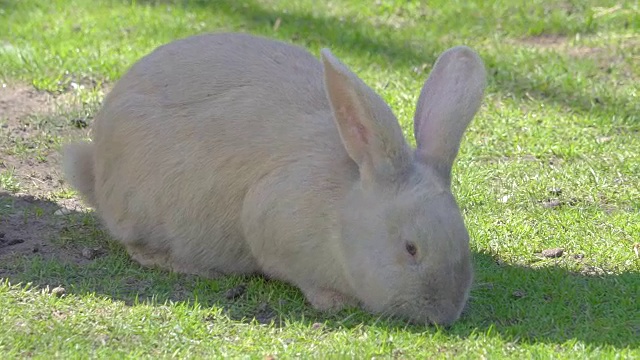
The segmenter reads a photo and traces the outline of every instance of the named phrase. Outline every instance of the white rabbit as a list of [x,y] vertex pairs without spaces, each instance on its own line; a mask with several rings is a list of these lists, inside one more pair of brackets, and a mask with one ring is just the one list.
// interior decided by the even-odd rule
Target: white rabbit
[[327,50],[321,50],[321,62],[299,47],[245,34],[212,34],[189,37],[160,47],[136,63],[116,84],[93,121],[93,142],[65,146],[64,166],[67,179],[100,215],[109,231],[125,245],[131,256],[141,264],[210,277],[226,274],[260,273],[297,285],[315,309],[338,309],[347,304],[360,304],[369,311],[402,317],[420,323],[450,324],[458,319],[468,297],[472,276],[468,233],[450,187],[451,170],[464,132],[480,105],[486,83],[483,62],[473,50],[462,46],[449,49],[439,57],[420,95],[414,120],[417,149],[412,150],[404,139],[396,117],[380,97]]

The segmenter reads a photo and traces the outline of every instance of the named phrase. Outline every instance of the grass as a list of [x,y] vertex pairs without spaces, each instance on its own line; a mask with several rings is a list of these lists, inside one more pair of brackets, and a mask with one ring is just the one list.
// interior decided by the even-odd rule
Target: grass
[[[0,350],[6,358],[61,358],[240,357],[461,358],[640,358],[640,260],[633,249],[640,240],[640,13],[638,1],[444,1],[414,2],[386,0],[375,1],[230,1],[0,0],[0,84],[29,84],[63,103],[55,111],[22,117],[18,125],[26,131],[12,132],[13,125],[0,113],[0,139],[0,221],[18,213],[25,229],[37,229],[38,219],[51,218],[51,231],[46,233],[47,251],[2,258],[0,266]],[[411,326],[351,309],[335,314],[321,314],[309,308],[296,288],[260,278],[229,277],[215,281],[142,268],[130,261],[122,248],[105,233],[91,213],[74,212],[61,218],[50,216],[59,203],[76,197],[65,185],[35,194],[29,172],[59,173],[55,153],[69,138],[87,136],[83,125],[90,122],[105,91],[133,62],[160,44],[195,33],[220,30],[251,32],[296,43],[315,53],[328,46],[391,104],[411,142],[413,108],[420,88],[438,54],[450,46],[466,44],[478,50],[489,68],[489,85],[483,107],[466,134],[454,172],[453,186],[472,238],[476,276],[468,313],[450,328]],[[100,256],[90,261],[77,255],[81,248],[101,248]],[[543,249],[563,247],[564,256],[550,260],[539,255]],[[65,296],[52,296],[46,287],[65,286]],[[235,299],[226,295],[243,283],[247,291]],[[21,199],[27,195],[36,196],[24,205]]]

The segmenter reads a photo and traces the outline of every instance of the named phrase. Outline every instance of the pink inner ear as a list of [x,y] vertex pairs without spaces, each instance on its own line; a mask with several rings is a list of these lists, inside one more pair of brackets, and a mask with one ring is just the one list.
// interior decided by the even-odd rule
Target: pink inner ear
[[365,128],[361,123],[357,122],[353,122],[352,125],[352,130],[359,139],[363,144],[368,145],[369,143],[369,135]]
[[355,109],[347,107],[343,107],[341,110],[342,113],[347,120],[349,128],[349,132],[351,133],[351,137],[361,144],[365,145],[369,144],[370,137],[370,133],[362,123],[358,121],[355,113]]

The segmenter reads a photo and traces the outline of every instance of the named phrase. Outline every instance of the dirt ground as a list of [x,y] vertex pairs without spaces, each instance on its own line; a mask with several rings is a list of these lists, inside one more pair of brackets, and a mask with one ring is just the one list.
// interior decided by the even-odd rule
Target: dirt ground
[[73,93],[55,94],[35,90],[32,86],[0,84],[0,170],[2,185],[0,189],[0,262],[10,257],[41,255],[81,263],[87,260],[81,253],[80,249],[63,248],[52,244],[51,240],[57,238],[69,224],[66,217],[87,211],[82,203],[73,197],[63,195],[69,194],[60,169],[60,156],[57,145],[74,138],[81,138],[87,136],[88,129],[74,125],[74,119],[65,119],[63,114],[67,114],[77,102]]

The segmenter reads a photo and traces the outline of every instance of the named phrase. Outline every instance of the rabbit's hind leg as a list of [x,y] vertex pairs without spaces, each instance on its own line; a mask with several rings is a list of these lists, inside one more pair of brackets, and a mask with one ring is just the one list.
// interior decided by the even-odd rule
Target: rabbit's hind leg
[[125,244],[128,253],[133,259],[143,266],[151,268],[157,268],[178,273],[195,275],[213,279],[223,276],[224,274],[214,269],[207,269],[196,267],[174,259],[168,246],[154,246],[147,243],[138,241]]

